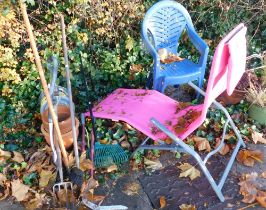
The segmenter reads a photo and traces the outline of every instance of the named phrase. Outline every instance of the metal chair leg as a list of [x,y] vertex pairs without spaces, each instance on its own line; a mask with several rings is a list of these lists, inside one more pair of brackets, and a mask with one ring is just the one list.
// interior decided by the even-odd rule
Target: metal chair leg
[[[240,137],[229,161],[218,184],[217,186],[217,184],[210,173],[205,164],[207,162],[202,160],[198,153],[195,151],[176,136],[163,125],[158,121],[152,117],[151,121],[154,125],[171,138],[178,145],[184,149],[184,150],[195,158],[203,172],[213,189],[220,201],[223,202],[225,199],[221,191],[223,186],[232,166],[238,151],[239,151],[240,146],[244,145],[244,143],[240,135],[236,129],[236,132]],[[231,118],[227,120],[226,127],[228,123],[231,119]],[[218,152],[218,151],[219,150],[215,151]]]

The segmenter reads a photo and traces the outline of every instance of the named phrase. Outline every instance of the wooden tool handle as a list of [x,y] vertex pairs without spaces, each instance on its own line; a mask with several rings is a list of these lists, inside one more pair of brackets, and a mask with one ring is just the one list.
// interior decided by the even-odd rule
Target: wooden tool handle
[[51,114],[54,125],[57,135],[59,144],[62,154],[64,163],[67,168],[69,167],[69,163],[67,154],[65,149],[63,140],[61,134],[56,115],[54,111],[52,101],[49,93],[47,84],[44,73],[39,55],[37,49],[36,44],[32,30],[29,20],[27,12],[25,3],[22,2],[22,0],[19,0],[19,2],[24,21],[26,28],[28,36],[29,36],[31,48],[32,48],[35,59],[35,61],[39,74],[46,98],[48,104],[49,110]]

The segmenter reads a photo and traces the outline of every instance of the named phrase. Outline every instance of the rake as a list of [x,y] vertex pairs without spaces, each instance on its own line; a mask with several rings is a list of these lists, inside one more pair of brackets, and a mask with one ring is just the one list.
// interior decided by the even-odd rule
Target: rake
[[[93,115],[92,108],[92,104],[90,100],[89,100],[88,105],[89,110],[92,123],[92,131],[91,140],[90,155],[91,161],[93,161],[96,168],[107,167],[114,164],[120,164],[124,162],[128,161],[128,157],[124,150],[123,150],[119,144],[100,144],[97,140],[96,128],[95,123],[95,119]],[[81,66],[81,72],[82,72],[85,85],[86,89],[86,95],[88,99],[89,99],[89,90],[83,66],[82,58],[81,53],[79,54]],[[85,118],[84,114],[81,115],[82,129],[82,142],[83,146],[82,147],[84,151],[85,149]],[[91,175],[93,175],[93,171],[92,169]]]

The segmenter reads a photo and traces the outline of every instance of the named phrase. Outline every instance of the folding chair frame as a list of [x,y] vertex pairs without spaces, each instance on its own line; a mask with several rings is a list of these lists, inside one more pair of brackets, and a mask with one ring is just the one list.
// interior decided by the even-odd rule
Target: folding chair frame
[[[154,118],[151,119],[151,122],[158,128],[173,140],[176,144],[168,145],[162,141],[158,141],[160,145],[147,145],[146,142],[148,141],[149,137],[145,139],[143,143],[136,149],[133,155],[138,151],[144,149],[153,149],[164,150],[177,151],[187,153],[191,155],[195,158],[202,170],[212,187],[221,202],[223,202],[225,199],[221,191],[223,187],[227,177],[232,167],[234,161],[239,150],[241,146],[246,147],[237,127],[235,125],[226,108],[222,106],[219,102],[215,101],[212,103],[219,109],[223,111],[227,119],[223,129],[222,139],[221,142],[217,148],[206,155],[204,159],[201,158],[197,152],[171,132],[167,128]],[[209,158],[223,148],[224,144],[224,139],[227,129],[228,124],[230,124],[236,135],[238,140],[235,148],[220,179],[220,180],[217,184],[207,168],[206,164]],[[191,82],[187,83],[194,89],[201,94],[205,96],[205,92],[201,90],[201,89]]]

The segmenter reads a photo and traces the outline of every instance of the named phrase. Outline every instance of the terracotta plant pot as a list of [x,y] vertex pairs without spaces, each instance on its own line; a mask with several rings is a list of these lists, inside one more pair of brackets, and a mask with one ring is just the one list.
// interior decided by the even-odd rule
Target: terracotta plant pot
[[[73,142],[72,132],[71,127],[71,122],[70,124],[70,131],[66,133],[61,133],[63,141],[64,141],[64,145],[66,149],[70,148],[72,146]],[[50,137],[49,132],[48,132],[44,129],[44,125],[42,123],[41,130],[41,131],[43,134],[47,143],[50,145]],[[79,128],[79,120],[76,118],[75,117],[76,123],[75,122],[76,128],[76,134],[78,138],[79,131],[78,126]]]
[[[67,133],[70,131],[71,131],[71,125],[70,108],[68,106],[60,105],[59,105],[57,109],[58,121],[59,127],[62,134]],[[48,114],[48,110],[49,109],[45,110],[41,116],[44,129],[44,130],[48,132],[49,130]]]
[[223,104],[228,105],[233,105],[238,103],[245,98],[245,91],[241,91],[236,89],[232,94],[232,95],[229,96],[225,90],[220,96],[219,96],[217,100],[222,102]]
[[248,113],[251,118],[255,120],[259,123],[263,125],[266,125],[266,107],[261,107],[255,104],[253,104],[249,109]]

